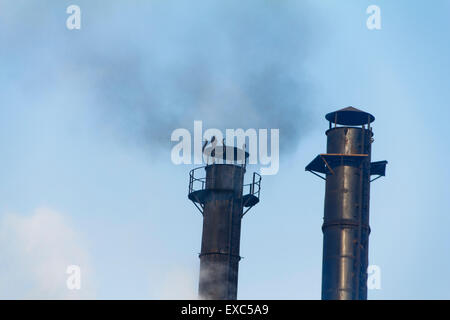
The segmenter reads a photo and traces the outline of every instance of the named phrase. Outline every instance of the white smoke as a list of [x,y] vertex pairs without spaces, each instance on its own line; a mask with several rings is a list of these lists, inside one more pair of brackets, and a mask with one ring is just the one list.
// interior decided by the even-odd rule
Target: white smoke
[[[82,298],[87,299],[95,297],[90,275],[91,271],[88,255],[79,236],[62,214],[48,208],[38,208],[30,215],[26,216],[15,214],[5,214],[0,217],[0,299],[78,299]],[[68,276],[65,271],[69,265],[78,265],[81,269],[81,290],[68,290],[66,283]]]
[[194,272],[188,268],[182,268],[178,266],[161,273],[156,287],[156,291],[154,294],[154,298],[158,299],[179,300],[194,300],[198,299],[197,292],[197,279],[193,276]]

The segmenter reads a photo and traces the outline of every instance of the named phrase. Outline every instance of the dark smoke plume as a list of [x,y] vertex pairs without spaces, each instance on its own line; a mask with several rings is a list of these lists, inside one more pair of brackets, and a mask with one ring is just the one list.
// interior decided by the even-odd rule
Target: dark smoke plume
[[[204,128],[280,128],[281,141],[290,141],[291,147],[299,139],[308,121],[309,84],[304,75],[302,65],[308,53],[309,37],[306,6],[296,1],[267,1],[263,0],[229,1],[216,1],[196,0],[192,1],[166,1],[158,5],[138,6],[126,10],[139,17],[138,28],[120,22],[121,7],[111,10],[103,23],[113,26],[105,39],[100,33],[94,37],[102,40],[84,45],[87,51],[79,62],[94,71],[92,75],[96,81],[96,95],[104,113],[134,139],[170,146],[170,133],[177,128],[192,128],[194,120],[203,120]],[[281,144],[282,149],[288,145]]]
[[[45,74],[49,73],[48,68],[69,70],[66,79],[85,79],[89,84],[89,90],[80,90],[76,94],[94,97],[98,121],[117,129],[119,136],[133,142],[170,147],[170,133],[177,128],[192,129],[194,120],[203,120],[203,128],[231,128],[280,128],[281,150],[294,146],[307,127],[312,85],[305,75],[303,67],[305,60],[311,52],[310,8],[305,1],[277,0],[221,0],[111,1],[107,2],[79,0],[77,4],[82,9],[82,29],[76,32],[65,30],[64,11],[70,2],[36,1],[17,1],[15,12],[23,16],[16,21],[23,21],[27,15],[38,18],[42,36],[23,43],[23,54],[28,57],[35,48],[44,48],[54,56],[47,61]],[[21,37],[26,37],[31,26],[16,25],[22,30]],[[30,61],[34,65],[43,64]],[[36,85],[45,85],[38,81]]]

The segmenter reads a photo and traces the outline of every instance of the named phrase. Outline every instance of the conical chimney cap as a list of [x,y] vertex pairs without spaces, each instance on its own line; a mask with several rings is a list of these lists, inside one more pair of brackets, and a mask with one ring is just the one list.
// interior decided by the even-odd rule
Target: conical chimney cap
[[348,125],[355,126],[368,124],[374,121],[375,117],[369,113],[363,111],[350,106],[351,107],[344,108],[340,110],[329,113],[324,117],[330,122],[342,125]]

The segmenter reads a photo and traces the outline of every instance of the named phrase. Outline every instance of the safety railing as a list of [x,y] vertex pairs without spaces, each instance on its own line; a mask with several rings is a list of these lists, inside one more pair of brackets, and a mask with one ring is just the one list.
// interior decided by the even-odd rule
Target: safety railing
[[[189,174],[189,194],[190,194],[196,191],[205,190],[206,186],[207,179],[206,177],[206,173],[200,174],[198,170],[203,170],[207,167],[203,166],[196,168],[192,169]],[[248,194],[253,195],[259,199],[260,198],[261,182],[261,175],[255,172],[253,174],[252,182],[248,184],[243,184],[243,194],[246,195]]]
[[206,185],[206,177],[207,176],[203,175],[200,177],[196,177],[196,175],[199,175],[197,170],[203,169],[204,171],[205,167],[206,166],[202,166],[191,170],[189,174],[189,194],[193,193],[194,191],[203,190],[205,189]]
[[252,182],[243,186],[243,194],[245,195],[249,194],[250,195],[254,195],[258,200],[260,199],[261,183],[262,177],[258,173],[254,172]]

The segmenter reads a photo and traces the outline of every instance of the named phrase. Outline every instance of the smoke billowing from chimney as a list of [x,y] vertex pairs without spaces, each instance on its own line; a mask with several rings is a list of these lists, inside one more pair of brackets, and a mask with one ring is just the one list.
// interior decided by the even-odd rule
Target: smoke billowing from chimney
[[[104,23],[112,23],[112,30],[86,30],[86,32],[97,32],[95,43],[83,44],[87,56],[78,61],[92,72],[95,93],[104,116],[116,126],[122,127],[127,136],[150,144],[170,145],[170,133],[177,128],[192,128],[194,120],[203,120],[205,127],[224,128],[279,128],[284,141],[296,141],[304,128],[308,117],[308,84],[301,66],[308,52],[309,35],[306,22],[305,5],[294,1],[215,1],[197,0],[156,3],[133,7],[127,4],[127,10],[140,17],[139,22],[129,26],[126,14],[119,10],[112,10]],[[281,142],[281,150],[286,149],[287,145]]]
[[[29,92],[72,92],[67,101],[79,100],[94,114],[99,125],[97,130],[111,130],[126,142],[155,145],[171,147],[170,134],[176,128],[192,129],[194,120],[202,120],[205,128],[217,128],[223,130],[229,128],[280,128],[281,150],[292,149],[307,126],[309,117],[311,85],[302,66],[312,49],[311,24],[313,9],[303,1],[239,0],[217,1],[198,0],[182,1],[134,1],[105,3],[100,1],[78,1],[82,14],[81,30],[69,31],[65,29],[66,7],[62,4],[56,5],[51,1],[19,1],[6,4],[11,31],[0,32],[0,36],[11,45],[0,53],[2,59],[21,59],[23,66],[28,78],[22,82]],[[29,15],[34,19],[27,24],[18,23],[27,20]]]

